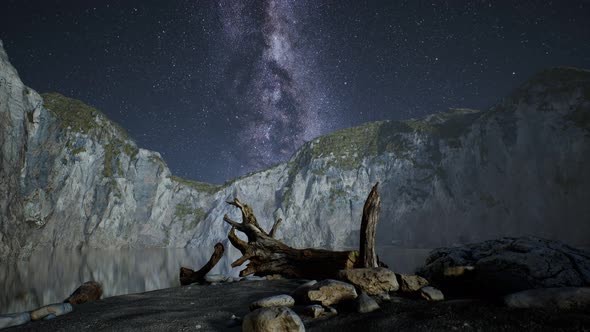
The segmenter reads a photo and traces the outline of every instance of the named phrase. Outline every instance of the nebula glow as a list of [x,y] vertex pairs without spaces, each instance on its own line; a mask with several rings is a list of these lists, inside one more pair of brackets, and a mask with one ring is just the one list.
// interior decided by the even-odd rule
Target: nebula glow
[[265,1],[245,3],[228,0],[221,2],[219,8],[227,42],[235,46],[235,54],[245,54],[252,61],[246,66],[251,66],[251,71],[245,76],[242,71],[235,72],[232,96],[244,109],[243,127],[238,134],[242,148],[249,156],[249,168],[255,169],[286,160],[293,152],[305,142],[329,130],[334,124],[330,119],[331,108],[330,98],[322,87],[322,74],[315,62],[316,47],[306,37],[301,18],[306,13],[307,5],[306,1]]

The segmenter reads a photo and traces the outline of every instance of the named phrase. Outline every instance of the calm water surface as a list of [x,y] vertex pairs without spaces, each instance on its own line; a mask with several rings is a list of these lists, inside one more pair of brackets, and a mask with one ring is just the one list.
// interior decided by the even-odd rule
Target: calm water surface
[[[10,265],[0,262],[0,313],[20,312],[34,309],[43,305],[62,301],[83,282],[93,280],[101,282],[103,286],[103,297],[150,291],[179,285],[178,276],[180,266],[199,268],[210,258],[211,251],[201,252],[196,248],[189,249],[143,249],[68,251],[55,251],[35,254],[30,260]],[[393,270],[402,273],[410,273],[423,264],[429,250],[421,249],[403,249],[392,247],[378,247],[379,257]],[[219,273],[236,276],[241,268],[232,269],[228,257],[224,256],[211,273]]]

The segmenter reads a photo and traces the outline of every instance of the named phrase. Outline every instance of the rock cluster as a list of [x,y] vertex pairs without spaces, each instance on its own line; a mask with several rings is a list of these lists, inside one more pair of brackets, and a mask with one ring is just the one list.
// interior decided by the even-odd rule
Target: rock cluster
[[[251,313],[244,318],[242,325],[243,330],[252,331],[256,329],[263,331],[275,330],[288,331],[300,331],[299,322],[303,316],[303,322],[316,319],[325,319],[337,315],[339,311],[348,312],[352,311],[364,314],[379,310],[381,304],[391,301],[390,295],[398,291],[402,294],[418,298],[422,297],[430,301],[436,301],[444,299],[442,292],[432,287],[422,287],[429,283],[422,277],[409,275],[399,275],[387,269],[381,268],[367,268],[351,269],[339,271],[338,275],[341,280],[328,279],[319,281],[311,280],[302,284],[292,291],[290,295],[283,294],[264,298],[254,302],[250,306]],[[405,288],[400,290],[398,282],[403,282]]]

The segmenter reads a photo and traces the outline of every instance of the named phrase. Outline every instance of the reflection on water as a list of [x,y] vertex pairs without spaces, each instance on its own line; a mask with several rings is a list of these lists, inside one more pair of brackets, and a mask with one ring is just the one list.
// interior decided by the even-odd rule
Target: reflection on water
[[[211,254],[210,249],[204,252],[194,249],[135,249],[113,250],[61,251],[38,253],[29,259],[10,266],[0,261],[0,313],[18,312],[34,309],[45,304],[60,302],[85,281],[94,280],[102,283],[104,292],[103,297],[142,292],[171,287],[179,285],[178,276],[180,266],[198,268],[206,263]],[[428,250],[416,249],[403,249],[388,247],[379,247],[378,251],[380,258],[396,272],[410,273],[424,262]],[[231,262],[225,255],[211,273],[235,275],[239,272],[239,268],[232,270],[229,266]]]

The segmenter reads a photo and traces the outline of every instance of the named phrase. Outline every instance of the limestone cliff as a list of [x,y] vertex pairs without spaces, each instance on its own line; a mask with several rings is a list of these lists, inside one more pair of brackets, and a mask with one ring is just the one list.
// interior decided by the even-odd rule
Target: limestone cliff
[[[362,206],[373,182],[381,181],[382,211],[378,232],[378,243],[428,247],[494,238],[503,235],[533,235],[562,240],[575,245],[590,245],[590,173],[586,170],[590,160],[590,72],[571,68],[550,69],[539,73],[498,105],[487,111],[456,109],[419,119],[377,122],[339,131],[310,141],[298,150],[289,161],[219,186],[185,180],[173,176],[158,153],[142,149],[118,126],[96,109],[58,94],[40,95],[23,85],[0,45],[0,258],[12,255],[27,256],[36,250],[57,247],[194,247],[209,252],[215,242],[226,239],[229,229],[221,219],[225,213],[237,219],[236,211],[223,202],[236,196],[252,205],[263,227],[269,228],[277,217],[285,219],[278,233],[291,246],[337,247],[356,246]],[[228,245],[230,258],[239,255]]]

